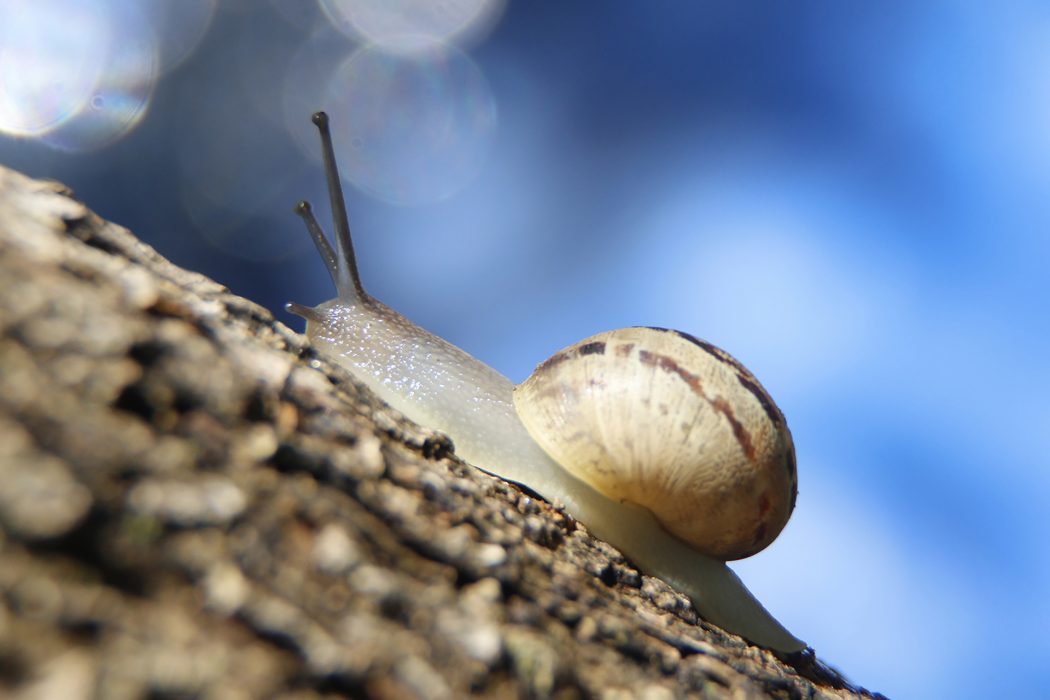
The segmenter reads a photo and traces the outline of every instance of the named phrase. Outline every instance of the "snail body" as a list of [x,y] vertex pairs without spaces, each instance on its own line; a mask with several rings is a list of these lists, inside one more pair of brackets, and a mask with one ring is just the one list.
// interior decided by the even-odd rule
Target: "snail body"
[[[307,319],[306,333],[317,349],[345,367],[386,402],[420,424],[450,435],[460,458],[492,474],[523,485],[552,502],[558,502],[596,535],[617,547],[642,570],[659,577],[687,595],[704,618],[761,646],[788,653],[806,648],[763,608],[724,561],[750,555],[773,541],[793,509],[796,491],[794,451],[783,417],[753,376],[726,353],[681,332],[650,328],[621,329],[589,338],[550,357],[518,388],[506,377],[452,344],[422,329],[363,291],[357,269],[325,114],[312,117],[320,132],[338,245],[334,251],[304,201],[297,207],[337,287],[337,297],[314,308],[289,303],[287,309]],[[700,470],[681,467],[689,454],[703,458]],[[668,428],[644,433],[659,415]],[[744,475],[733,472],[742,462]]]

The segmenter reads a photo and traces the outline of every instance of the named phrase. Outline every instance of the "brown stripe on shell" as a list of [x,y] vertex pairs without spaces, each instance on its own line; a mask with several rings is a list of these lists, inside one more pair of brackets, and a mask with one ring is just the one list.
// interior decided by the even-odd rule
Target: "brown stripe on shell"
[[750,374],[744,375],[739,373],[737,376],[738,382],[756,398],[761,405],[767,416],[775,425],[781,425],[784,421],[783,417],[771,398]]
[[645,327],[655,331],[672,333],[700,348],[719,361],[729,365],[735,369],[739,383],[758,400],[771,422],[778,425],[784,422],[782,415],[771,398],[759,384],[754,375],[735,358],[717,346],[682,331],[657,327]]
[[758,526],[753,536],[752,543],[753,545],[757,545],[761,542],[765,540],[766,527],[766,523],[762,522]]
[[796,457],[794,449],[786,450],[786,466],[789,472],[791,493],[791,501],[789,506],[788,513],[792,512],[796,504],[798,489]]
[[766,517],[772,506],[772,502],[769,493],[763,493],[759,501],[759,515],[760,519]]
[[544,361],[537,367],[537,371],[544,370],[548,370],[572,358],[573,354],[570,350],[556,353]]
[[730,365],[744,375],[753,379],[753,376],[747,368],[734,357],[717,346],[709,342],[698,338],[688,333],[679,330],[660,327],[646,326],[644,328],[660,332],[671,333],[688,342],[697,346],[721,362]]
[[680,367],[674,359],[665,355],[656,354],[646,350],[639,350],[639,361],[648,366],[656,366],[665,371],[677,374],[695,393],[706,400],[707,398],[700,381],[699,377]]
[[617,356],[622,358],[628,357],[635,346],[635,343],[624,343],[616,346],[614,351]]
[[723,397],[718,397],[710,402],[714,409],[723,414],[730,423],[734,436],[749,460],[754,461],[756,453],[750,434],[743,425],[736,417],[731,405],[730,405]]
[[604,354],[606,349],[606,343],[601,341],[597,341],[584,344],[578,347],[578,352],[579,356],[583,356],[595,354]]
[[747,370],[736,360],[716,346],[708,342],[698,338],[690,334],[679,330],[660,327],[649,326],[645,326],[645,328],[659,332],[668,333],[675,335],[684,340],[699,347],[721,361],[734,366],[746,372]]
[[641,350],[639,354],[639,361],[648,366],[656,366],[665,371],[677,374],[695,393],[706,401],[717,411],[727,418],[734,435],[748,459],[753,461],[756,455],[756,451],[749,432],[737,418],[730,404],[724,399],[720,397],[711,400],[704,391],[699,377],[680,367],[674,359],[667,356]]
[[678,336],[697,346],[721,362],[729,365],[735,369],[740,374],[751,377],[751,373],[735,358],[725,351],[711,343],[697,338],[681,331],[675,331]]

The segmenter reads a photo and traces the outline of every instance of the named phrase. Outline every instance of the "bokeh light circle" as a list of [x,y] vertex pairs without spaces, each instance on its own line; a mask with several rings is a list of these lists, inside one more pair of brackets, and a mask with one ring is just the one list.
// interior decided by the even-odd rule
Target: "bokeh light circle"
[[164,73],[170,72],[194,53],[205,35],[213,20],[218,0],[134,0],[134,3],[153,28],[157,41],[159,72]]
[[65,151],[82,152],[96,150],[117,141],[134,129],[145,115],[159,76],[158,47],[152,24],[133,2],[114,2],[109,5],[114,40],[108,42],[99,77],[87,101],[59,127],[42,136],[42,140],[54,147]]
[[347,35],[394,50],[417,51],[432,44],[455,40],[461,44],[479,40],[493,27],[505,9],[505,0],[385,0],[379,3],[372,0],[318,0],[321,8],[333,26]]
[[322,109],[333,111],[327,102],[329,87],[333,76],[352,54],[354,49],[343,35],[326,23],[321,28],[313,32],[307,40],[303,41],[285,68],[281,96],[284,125],[302,152],[319,165],[321,161],[316,127],[310,121],[310,114]]
[[38,136],[55,128],[75,114],[91,100],[97,82],[102,74],[111,38],[111,27],[105,7],[73,1],[5,0],[0,7],[0,132],[16,136]]
[[145,114],[159,77],[188,57],[198,46],[213,18],[217,0],[100,0],[92,4],[73,0],[7,0],[0,5],[0,133],[23,137],[39,137],[50,146],[67,151],[88,151],[107,146],[133,130]]
[[395,204],[415,205],[440,201],[458,192],[478,174],[492,145],[497,121],[495,102],[483,74],[470,58],[454,47],[437,45],[411,54],[389,54],[373,46],[357,50],[335,72],[329,84],[325,107],[329,111],[343,177],[370,195]]

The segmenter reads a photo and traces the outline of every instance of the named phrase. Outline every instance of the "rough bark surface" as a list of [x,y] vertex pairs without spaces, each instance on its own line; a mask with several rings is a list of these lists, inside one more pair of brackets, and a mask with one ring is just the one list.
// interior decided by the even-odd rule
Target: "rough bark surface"
[[312,350],[306,339],[275,320],[269,312],[201,275],[175,267],[126,230],[97,217],[60,185],[32,180],[0,166],[0,697],[51,698],[460,697],[826,698],[869,697],[807,654],[783,660],[699,620],[688,600],[657,579],[640,575],[620,554],[556,508],[457,460],[446,438],[409,422]]

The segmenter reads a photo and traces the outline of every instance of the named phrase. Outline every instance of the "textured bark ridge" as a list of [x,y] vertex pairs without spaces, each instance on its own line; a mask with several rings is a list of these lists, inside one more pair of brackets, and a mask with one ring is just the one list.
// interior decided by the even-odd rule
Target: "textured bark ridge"
[[806,654],[783,660],[699,620],[687,600],[659,580],[639,574],[618,552],[552,506],[457,460],[447,438],[410,423],[312,350],[307,341],[260,307],[201,275],[175,267],[118,225],[101,220],[56,183],[37,182],[0,167],[0,696],[39,698],[459,697],[823,698],[870,697]]

